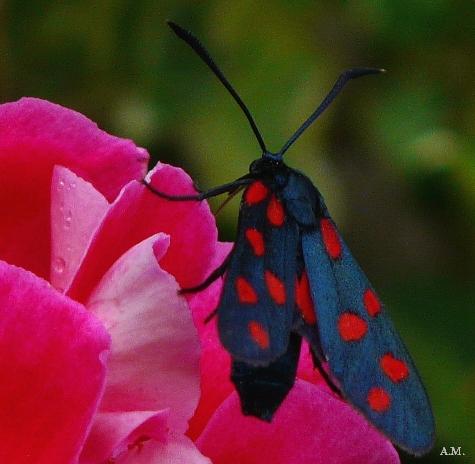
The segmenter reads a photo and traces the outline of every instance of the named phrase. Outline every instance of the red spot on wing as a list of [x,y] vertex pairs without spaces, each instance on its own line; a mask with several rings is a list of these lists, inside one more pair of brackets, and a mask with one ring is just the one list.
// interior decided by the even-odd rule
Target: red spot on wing
[[248,324],[248,329],[251,336],[254,341],[261,349],[268,349],[270,344],[269,339],[269,335],[266,329],[259,322],[255,321],[250,321]]
[[380,387],[372,387],[369,392],[367,398],[368,403],[371,409],[376,412],[384,412],[388,410],[391,404],[391,397],[387,391]]
[[264,276],[265,274],[265,281],[269,294],[276,304],[281,305],[285,304],[286,300],[286,291],[284,283],[274,274],[270,271],[266,270]]
[[306,272],[304,271],[301,276],[301,278],[296,280],[295,294],[296,304],[305,322],[312,325],[316,323],[316,318],[314,306],[312,298],[310,291],[310,287],[308,277]]
[[249,205],[253,205],[258,203],[264,200],[267,196],[269,192],[268,188],[260,181],[254,181],[246,190],[244,196],[245,202]]
[[274,226],[279,227],[283,225],[285,218],[285,214],[283,206],[281,202],[277,199],[275,195],[272,195],[271,199],[269,202],[267,209],[267,217],[270,223]]
[[381,303],[375,293],[371,289],[367,289],[364,294],[363,297],[363,302],[368,314],[374,317],[380,313],[381,309]]
[[254,254],[257,256],[263,256],[265,251],[264,243],[263,234],[255,228],[248,228],[245,232],[246,237],[253,250]]
[[386,353],[380,360],[380,366],[383,371],[393,382],[397,383],[402,381],[407,378],[409,374],[409,370],[405,362],[394,357],[391,353]]
[[257,293],[249,282],[243,277],[237,277],[235,284],[236,289],[238,297],[240,303],[245,304],[256,304],[258,300]]
[[326,218],[323,218],[320,223],[320,225],[323,241],[328,254],[331,258],[335,260],[340,258],[342,253],[342,248],[339,236],[331,220]]
[[346,312],[341,314],[338,321],[338,330],[342,339],[347,342],[352,341],[357,341],[364,337],[367,331],[367,324],[362,318],[355,314],[350,312]]

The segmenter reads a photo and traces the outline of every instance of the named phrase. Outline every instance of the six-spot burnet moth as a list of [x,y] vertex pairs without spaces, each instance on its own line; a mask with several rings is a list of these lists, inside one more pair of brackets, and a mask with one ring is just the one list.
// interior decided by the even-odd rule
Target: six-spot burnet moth
[[240,397],[243,413],[269,421],[294,384],[302,337],[310,344],[315,365],[333,390],[348,401],[393,442],[412,454],[421,455],[431,449],[434,439],[434,422],[429,401],[413,362],[392,324],[383,305],[339,234],[320,193],[305,175],[285,165],[283,155],[304,131],[320,116],[349,80],[383,70],[370,68],[354,68],[342,73],[325,99],[276,154],[268,150],[253,118],[240,97],[197,38],[174,23],[168,23],[174,32],[194,50],[220,80],[244,112],[262,150],[262,156],[251,164],[249,173],[230,183],[193,195],[168,195],[143,182],[154,194],[172,201],[199,201],[224,193],[233,195],[244,189],[239,216],[238,235],[234,248],[224,263],[201,284],[184,292],[200,291],[224,274],[223,292],[216,312],[220,340],[233,359],[231,377]]

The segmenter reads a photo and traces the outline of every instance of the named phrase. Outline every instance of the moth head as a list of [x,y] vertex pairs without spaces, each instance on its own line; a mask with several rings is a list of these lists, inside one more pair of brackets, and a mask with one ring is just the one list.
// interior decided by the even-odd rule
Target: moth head
[[251,163],[249,169],[251,174],[255,174],[258,175],[267,172],[271,172],[280,170],[285,167],[282,155],[272,153],[265,151],[262,156],[262,157],[255,160]]

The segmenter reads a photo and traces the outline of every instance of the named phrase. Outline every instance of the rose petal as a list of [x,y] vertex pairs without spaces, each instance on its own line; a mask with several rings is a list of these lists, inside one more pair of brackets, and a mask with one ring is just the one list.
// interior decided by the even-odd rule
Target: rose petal
[[104,196],[89,183],[77,176],[67,168],[60,166],[54,166],[51,187],[51,237],[52,257],[50,280],[51,284],[60,291],[68,288],[86,251],[87,246],[95,230],[101,221],[109,205]]
[[[222,286],[222,279],[217,279],[217,285],[213,289],[207,292],[205,291],[188,294],[186,294],[195,323],[199,331],[206,329],[207,325],[203,322],[216,307],[219,301],[220,293]],[[205,275],[207,276],[222,264],[229,255],[233,247],[233,243],[229,242],[217,242],[212,259],[209,262],[208,266],[205,271]]]
[[98,320],[81,305],[55,291],[48,283],[28,272],[0,261],[0,369],[2,376],[0,387],[0,461],[7,463],[64,464],[73,462],[83,444],[92,416],[95,411],[103,389],[105,373],[104,361],[110,342],[108,335]]
[[238,462],[249,464],[262,464],[263,455],[266,461],[275,464],[297,464],[310,463],[314,464],[341,463],[389,464],[400,462],[396,451],[389,441],[376,430],[359,414],[346,403],[315,386],[299,379],[275,415],[273,421],[269,424],[255,418],[242,415],[237,394],[233,393],[219,408],[198,440],[197,445],[203,454],[211,458],[214,464],[226,464]]
[[[170,248],[159,264],[175,277],[183,288],[202,282],[211,259],[214,255],[217,237],[217,231],[214,219],[206,202],[182,201],[172,201],[164,200],[151,193],[144,185],[132,181],[124,190],[110,208],[91,243],[87,254],[69,291],[70,296],[79,301],[84,301],[107,269],[124,253],[134,245],[157,232],[165,232],[171,236]],[[153,185],[170,193],[193,193],[191,178],[180,169],[160,164],[151,173]]]
[[[184,288],[199,284],[206,277],[209,265],[214,255],[218,237],[215,219],[206,201],[198,202],[176,202],[161,199],[147,190],[147,198],[155,209],[156,222],[167,222],[167,228],[163,230],[172,237],[169,251],[160,262],[161,267],[174,275],[180,286]],[[182,169],[162,164],[149,173],[147,177],[149,182],[156,188],[169,194],[197,194],[191,179]]]
[[166,409],[160,412],[148,411],[108,412],[101,412],[97,414],[94,419],[94,423],[89,434],[79,461],[80,464],[95,464],[104,462],[111,458],[118,456],[127,451],[129,447],[139,446],[142,441],[152,438],[161,442],[166,442],[168,436],[167,421],[169,413]]
[[105,275],[93,293],[87,305],[104,323],[112,337],[112,348],[109,360],[105,394],[101,406],[102,411],[159,410],[170,407],[170,428],[183,432],[199,398],[199,341],[185,299],[177,294],[178,286],[174,278],[158,266],[154,254],[164,254],[169,240],[164,234],[157,234],[135,246],[119,259]]
[[[317,369],[315,368],[311,353],[311,349],[307,341],[303,339],[299,360],[297,372],[297,377],[301,379],[317,385],[328,392],[332,392],[332,391]],[[325,362],[324,364],[325,368],[327,367]]]
[[[222,279],[220,279],[205,290],[189,296],[189,302],[193,315],[194,321],[199,333],[202,351],[200,361],[201,383],[201,394],[198,406],[190,422],[187,434],[190,438],[195,439],[199,436],[217,407],[234,391],[234,387],[230,380],[231,359],[220,343],[217,331],[216,318],[205,324],[205,319],[216,309],[222,290]],[[232,243],[218,243],[217,250],[209,269],[208,274],[220,265],[232,250]]]
[[[200,328],[200,336],[202,351],[200,362],[201,380],[201,394],[198,406],[192,418],[189,423],[189,429],[187,434],[193,439],[197,438],[205,426],[216,409],[227,397],[235,389],[230,380],[231,360],[230,356],[221,345],[217,333],[216,320],[214,319],[208,323],[205,328]],[[208,294],[220,294],[221,288],[221,283],[216,283],[203,293]],[[209,299],[212,301],[217,299],[212,295]],[[214,306],[210,306],[212,311]]]
[[159,443],[155,441],[144,442],[142,445],[130,450],[123,456],[116,460],[114,464],[212,464],[210,460],[202,455],[190,439],[186,437],[175,434],[170,434],[168,441],[165,443]]
[[137,147],[130,141],[111,136],[99,129],[97,125],[79,113],[40,99],[24,98],[16,102],[0,105],[0,183],[2,190],[0,201],[0,258],[30,270],[41,277],[48,278],[50,262],[50,185],[53,165],[63,165],[94,185],[107,199],[112,200],[127,181],[143,178],[149,157],[145,150]]

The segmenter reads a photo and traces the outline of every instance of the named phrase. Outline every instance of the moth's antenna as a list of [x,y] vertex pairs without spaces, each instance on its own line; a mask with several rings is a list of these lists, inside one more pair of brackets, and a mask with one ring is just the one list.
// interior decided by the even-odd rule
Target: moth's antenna
[[167,23],[179,38],[185,41],[199,56],[207,65],[229,92],[243,111],[252,129],[263,152],[267,152],[266,146],[255,122],[250,112],[236,91],[215,63],[205,48],[197,38],[190,32],[184,29],[175,23],[167,20]]
[[370,68],[355,68],[353,69],[349,69],[343,72],[339,77],[333,87],[318,107],[290,138],[277,155],[282,156],[289,148],[312,123],[321,115],[342,90],[349,80],[370,74],[376,74],[384,72],[386,71],[384,69]]

